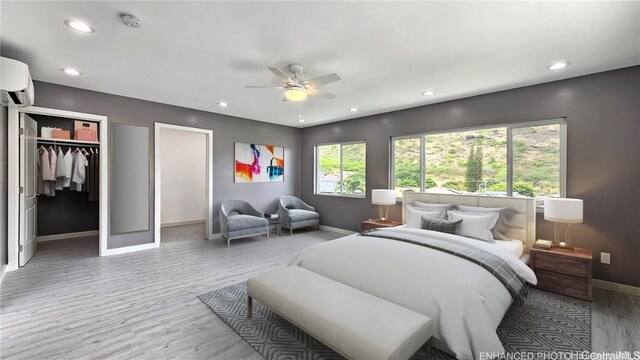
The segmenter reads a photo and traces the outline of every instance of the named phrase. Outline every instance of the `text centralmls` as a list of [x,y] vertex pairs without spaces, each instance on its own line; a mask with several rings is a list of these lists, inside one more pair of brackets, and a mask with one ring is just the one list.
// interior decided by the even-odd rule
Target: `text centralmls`
[[482,360],[640,360],[640,350],[636,350],[632,351],[602,352],[576,351],[539,352],[512,352],[506,353],[484,352],[479,353],[479,359]]

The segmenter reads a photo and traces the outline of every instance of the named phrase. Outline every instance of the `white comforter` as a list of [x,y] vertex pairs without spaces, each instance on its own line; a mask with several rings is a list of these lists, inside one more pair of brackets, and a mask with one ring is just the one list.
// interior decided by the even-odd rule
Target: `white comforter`
[[[500,281],[482,267],[462,258],[429,248],[403,242],[354,234],[349,236],[309,247],[293,260],[290,265],[297,265],[319,274],[426,315],[433,319],[436,339],[444,342],[458,359],[478,358],[480,352],[504,352],[503,347],[495,331],[512,302],[510,294]],[[400,236],[405,233],[443,239],[487,251],[497,255],[509,263],[520,277],[532,284],[536,284],[537,280],[532,270],[509,251],[492,244],[459,236],[424,230],[407,228],[392,228],[387,230],[395,232]]]

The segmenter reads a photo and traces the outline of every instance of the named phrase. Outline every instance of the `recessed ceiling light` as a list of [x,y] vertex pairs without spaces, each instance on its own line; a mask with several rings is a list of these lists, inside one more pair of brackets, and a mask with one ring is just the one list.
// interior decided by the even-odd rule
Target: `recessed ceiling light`
[[570,64],[570,62],[566,62],[562,61],[563,62],[557,62],[550,65],[548,67],[549,70],[558,70],[562,69],[566,67]]
[[62,71],[66,74],[72,76],[78,76],[82,74],[77,70],[72,68],[64,68],[60,70]]
[[68,19],[63,22],[67,25],[67,26],[77,31],[85,33],[92,33],[96,31],[90,26],[86,23],[80,20],[70,19]]
[[223,107],[227,107],[228,105],[228,103],[226,102],[221,101],[221,102],[216,103],[219,105],[217,106]]
[[424,96],[431,96],[435,94],[435,92],[431,90],[427,91],[423,91],[422,94]]
[[349,107],[349,111],[353,112],[357,112],[358,110],[359,109],[355,107],[351,107],[350,109]]

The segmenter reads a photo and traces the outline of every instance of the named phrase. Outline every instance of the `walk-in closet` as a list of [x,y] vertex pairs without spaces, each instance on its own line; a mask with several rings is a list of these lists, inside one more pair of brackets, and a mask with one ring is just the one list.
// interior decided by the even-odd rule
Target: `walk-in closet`
[[43,115],[25,114],[37,123],[36,158],[35,176],[36,184],[36,239],[39,247],[46,246],[44,242],[72,238],[92,244],[81,243],[82,247],[89,246],[98,248],[100,184],[100,143],[99,124],[95,122]]

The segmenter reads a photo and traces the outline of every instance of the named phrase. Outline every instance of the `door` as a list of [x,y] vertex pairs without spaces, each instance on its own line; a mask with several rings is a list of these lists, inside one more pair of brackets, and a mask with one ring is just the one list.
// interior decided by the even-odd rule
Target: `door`
[[21,166],[20,171],[20,192],[19,205],[20,209],[19,216],[19,266],[24,266],[37,251],[36,237],[37,187],[37,180],[36,175],[37,167],[37,122],[28,115],[23,113],[20,117],[20,126],[21,132],[19,148],[20,162]]

